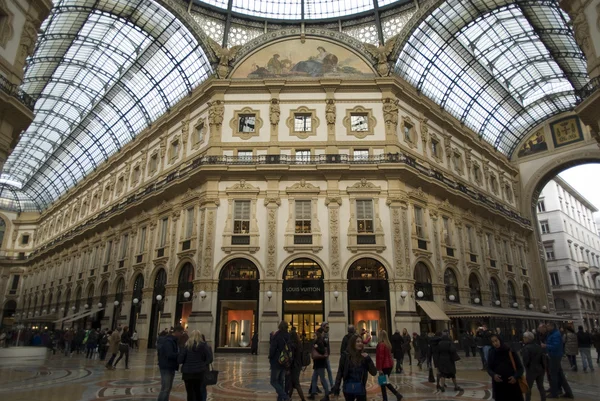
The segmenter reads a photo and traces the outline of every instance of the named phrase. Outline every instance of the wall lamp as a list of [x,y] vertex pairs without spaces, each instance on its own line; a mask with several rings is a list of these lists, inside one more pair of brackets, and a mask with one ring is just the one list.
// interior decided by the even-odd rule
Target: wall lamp
[[336,289],[333,293],[335,299],[337,302],[339,295],[339,293]]
[[500,306],[501,302],[500,300],[496,300],[495,303],[496,306]]
[[400,294],[400,295],[403,301],[404,300],[405,300],[408,295],[408,292],[404,290],[402,290]]
[[114,304],[115,307],[119,306],[120,302],[116,300],[115,299]]
[[186,299],[190,298],[191,295],[190,292],[186,291],[186,293],[185,291],[183,295]]
[[418,291],[417,293],[417,297],[419,298],[423,298],[424,294],[423,291]]
[[534,305],[532,303],[530,304],[529,305],[529,309],[534,309]]
[[207,295],[206,291],[202,290],[199,293],[200,296],[203,301],[204,301],[204,300],[207,296]]
[[270,301],[273,295],[272,291],[270,289],[266,294],[269,300]]
[[139,299],[138,298],[134,298],[132,302],[133,302],[134,305],[137,305],[139,303]]
[[98,308],[102,308],[103,306],[103,305],[100,301],[97,305]]

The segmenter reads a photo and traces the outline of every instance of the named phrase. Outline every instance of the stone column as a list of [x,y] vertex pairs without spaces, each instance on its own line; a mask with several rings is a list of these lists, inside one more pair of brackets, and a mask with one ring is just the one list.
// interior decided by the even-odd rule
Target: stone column
[[[282,312],[281,308],[282,302],[282,288],[283,280],[269,277],[263,280],[260,280],[259,311],[261,311],[259,319],[259,353],[268,355],[269,347],[270,333],[277,330],[277,326],[282,319]],[[272,294],[271,298],[267,297],[269,290]]]
[[[188,319],[188,331],[194,330],[198,330],[205,335],[207,342],[215,349],[217,345],[217,338],[213,338],[216,332],[216,314],[213,314],[213,310],[216,311],[218,298],[218,281],[209,279],[194,280],[194,291],[192,312]],[[201,290],[206,293],[205,299],[200,296]]]
[[152,302],[153,288],[147,288],[142,289],[142,298],[140,301],[142,303],[139,315],[138,316],[136,324],[136,329],[138,333],[139,339],[138,343],[141,350],[146,350],[148,347],[148,342],[150,327],[149,328],[150,320],[150,316],[152,309]]
[[173,326],[178,323],[174,321],[175,315],[175,311],[177,300],[177,284],[168,284],[164,287],[166,287],[164,298],[162,299],[163,305],[162,311],[159,322],[160,327],[169,327]]
[[275,186],[278,185],[278,181],[269,180],[268,185],[271,189],[267,191],[267,196],[264,201],[264,204],[267,210],[267,242],[265,259],[266,261],[266,265],[267,277],[275,277],[277,270],[277,214],[281,201],[278,196],[278,192]]

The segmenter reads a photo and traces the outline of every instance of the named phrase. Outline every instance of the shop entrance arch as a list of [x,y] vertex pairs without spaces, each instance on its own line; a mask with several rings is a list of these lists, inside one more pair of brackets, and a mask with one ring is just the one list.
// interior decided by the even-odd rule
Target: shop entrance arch
[[160,318],[164,305],[164,300],[166,289],[167,276],[165,271],[162,267],[157,273],[155,277],[154,284],[153,295],[151,300],[152,304],[150,322],[148,340],[148,348],[154,348],[157,338]]
[[187,329],[189,315],[191,314],[192,310],[193,291],[194,269],[192,264],[188,262],[183,265],[179,275],[178,284],[175,317],[175,325],[180,325]]

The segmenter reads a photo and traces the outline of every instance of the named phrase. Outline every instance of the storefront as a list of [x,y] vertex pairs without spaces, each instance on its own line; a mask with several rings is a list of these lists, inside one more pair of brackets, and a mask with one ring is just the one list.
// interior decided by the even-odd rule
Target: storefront
[[188,318],[192,311],[194,269],[192,263],[186,263],[181,269],[179,276],[178,282],[177,299],[174,325],[180,325],[186,329],[188,325]]
[[385,330],[390,333],[391,322],[390,309],[390,296],[388,278],[385,267],[379,261],[369,258],[365,258],[355,261],[350,267],[348,273],[348,298],[349,324],[353,324],[359,332],[364,328],[369,332],[372,338],[369,346],[377,346],[377,336],[380,330]]
[[301,258],[293,261],[288,264],[284,272],[283,281],[283,319],[296,329],[302,340],[310,340],[314,339],[315,333],[320,326],[324,319],[324,291],[323,272],[321,268],[317,263],[310,259],[305,258]]
[[240,258],[229,261],[223,268],[220,274],[218,292],[217,327],[217,349],[222,351],[227,350],[250,351],[251,338],[258,326],[259,274],[258,270],[252,261]]
[[141,309],[144,281],[143,274],[139,273],[135,279],[133,288],[130,314],[129,325],[129,329],[131,333],[136,331],[137,318],[138,319]]
[[167,276],[164,269],[160,269],[157,273],[155,278],[152,298],[151,300],[152,304],[150,321],[148,339],[148,348],[154,348],[157,339],[160,316],[163,310],[164,304],[164,296],[165,298]]

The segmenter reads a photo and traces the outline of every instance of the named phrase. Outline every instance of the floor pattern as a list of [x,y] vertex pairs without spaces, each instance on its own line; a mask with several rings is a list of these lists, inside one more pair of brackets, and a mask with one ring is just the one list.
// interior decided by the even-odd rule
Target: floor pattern
[[[155,401],[160,387],[160,378],[154,351],[132,353],[129,370],[125,370],[123,362],[116,370],[110,371],[105,369],[102,362],[96,359],[85,359],[82,354],[65,357],[61,355],[49,356],[47,360],[36,365],[17,360],[10,366],[0,367],[0,398],[10,397],[10,401],[22,401],[34,399],[45,401]],[[265,356],[217,354],[213,368],[220,371],[218,385],[209,387],[209,401],[275,400],[276,396],[269,382],[269,368]],[[397,386],[407,401],[454,400],[491,400],[491,388],[489,376],[480,370],[480,364],[477,358],[464,358],[457,364],[459,385],[464,389],[458,392],[449,389],[444,393],[436,392],[434,384],[429,383],[427,373],[405,363],[405,373],[391,376],[391,382]],[[584,401],[596,400],[600,389],[600,368],[593,373],[569,373],[569,378],[577,399]],[[178,374],[171,394],[170,401],[182,401],[186,399],[185,388]],[[381,400],[381,394],[374,377],[369,379],[368,386],[368,400]],[[307,369],[301,376],[303,388],[307,390],[310,384],[312,369]],[[533,400],[540,400],[535,389]],[[299,400],[296,394],[293,399]]]

